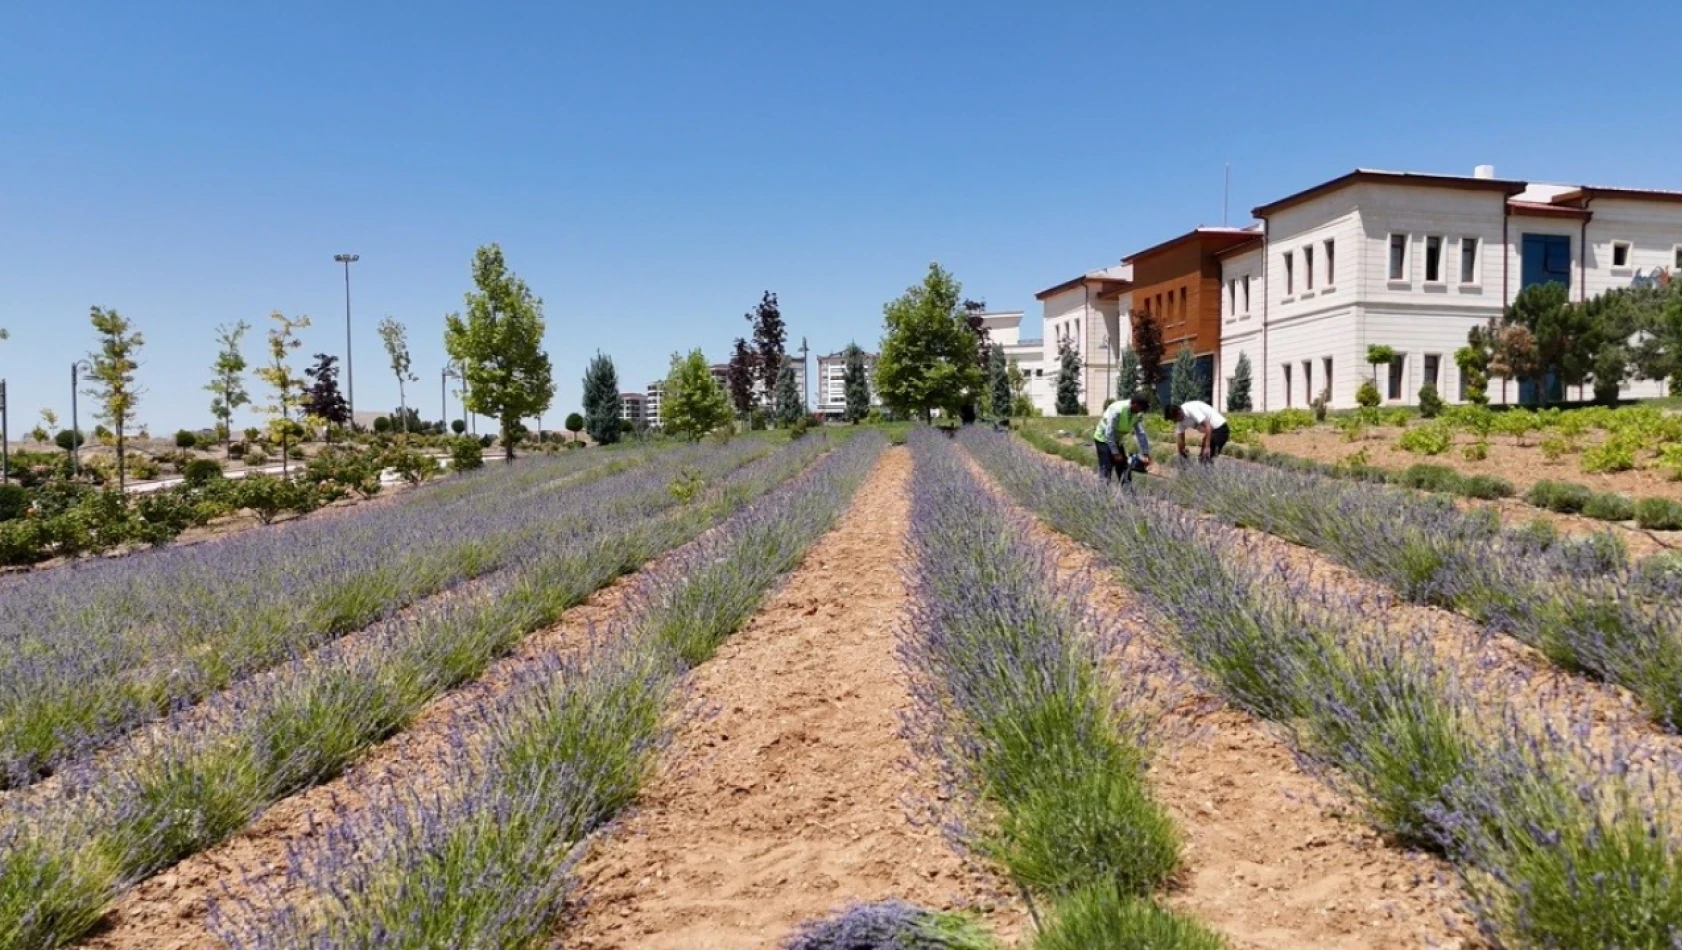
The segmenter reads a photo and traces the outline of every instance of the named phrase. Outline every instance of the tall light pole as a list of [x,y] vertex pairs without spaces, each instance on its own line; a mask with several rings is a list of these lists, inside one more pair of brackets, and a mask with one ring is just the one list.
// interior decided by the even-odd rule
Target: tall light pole
[[806,338],[803,336],[801,349],[802,361],[802,391],[801,395],[803,412],[810,416],[810,410],[807,396],[809,363],[808,358],[809,351]]
[[79,476],[81,472],[79,460],[79,451],[82,440],[79,427],[78,406],[79,374],[84,370],[91,372],[91,366],[86,359],[73,361],[71,368],[72,390],[72,403],[71,450],[73,475]]
[[[453,378],[459,380],[465,379],[453,364],[447,362],[441,370],[441,411],[446,429],[450,428],[448,417],[447,400],[447,380]],[[464,428],[465,430],[465,393],[463,399]]]
[[359,260],[359,254],[343,253],[334,255],[334,260],[343,264],[345,279],[346,331],[346,352],[345,356],[346,374],[346,388],[348,409],[351,416],[351,430],[355,430],[354,379],[351,346],[350,264]]
[[9,482],[9,435],[7,415],[6,380],[0,378],[0,485]]

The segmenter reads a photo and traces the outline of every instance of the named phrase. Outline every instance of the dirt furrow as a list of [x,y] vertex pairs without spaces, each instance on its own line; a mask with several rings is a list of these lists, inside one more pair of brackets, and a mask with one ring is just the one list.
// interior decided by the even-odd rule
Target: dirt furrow
[[[1449,865],[1434,857],[1393,847],[1354,813],[1349,804],[1300,767],[1288,744],[1269,726],[1188,685],[1186,696],[1167,717],[1150,773],[1153,789],[1185,834],[1183,867],[1165,896],[1165,904],[1196,917],[1228,936],[1235,948],[1333,948],[1456,947],[1479,946]],[[1093,608],[1136,634],[1128,649],[1152,669],[1184,665],[1165,648],[1154,621],[1093,551],[1033,518],[1034,536],[1052,545],[1063,573],[1091,573]],[[1015,504],[977,465],[973,471],[1008,503]]]
[[930,794],[902,765],[909,752],[897,735],[898,714],[909,702],[894,655],[895,630],[908,601],[899,571],[909,519],[909,453],[894,447],[863,485],[851,508],[754,618],[692,676],[694,696],[704,710],[681,723],[661,770],[630,815],[599,842],[582,864],[580,902],[557,942],[571,948],[738,948],[774,946],[794,924],[851,901],[899,897],[937,908],[975,906],[985,910],[996,932],[1012,936],[1023,926],[1019,907],[996,896],[997,885],[952,852],[936,829],[910,824],[904,802]]

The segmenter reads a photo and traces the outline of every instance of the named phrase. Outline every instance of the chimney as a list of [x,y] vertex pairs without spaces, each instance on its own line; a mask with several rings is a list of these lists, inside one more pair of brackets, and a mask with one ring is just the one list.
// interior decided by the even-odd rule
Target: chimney
[[1494,166],[1489,164],[1481,164],[1476,166],[1473,173],[1475,178],[1482,179],[1493,179],[1495,176]]

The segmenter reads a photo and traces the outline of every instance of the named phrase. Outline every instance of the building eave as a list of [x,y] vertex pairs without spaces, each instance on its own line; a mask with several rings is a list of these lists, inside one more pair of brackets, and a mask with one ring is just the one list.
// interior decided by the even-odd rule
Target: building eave
[[1203,240],[1222,246],[1216,250],[1223,249],[1232,243],[1248,241],[1259,237],[1260,232],[1254,228],[1199,227],[1134,253],[1122,259],[1125,264],[1133,264],[1139,259],[1153,256],[1192,241]]
[[1357,169],[1346,174],[1252,209],[1252,215],[1264,219],[1277,212],[1305,202],[1358,184],[1372,183],[1396,186],[1446,188],[1464,190],[1501,192],[1510,197],[1523,191],[1527,186],[1526,182],[1501,179],[1386,171],[1371,169]]
[[1592,219],[1592,211],[1585,208],[1563,205],[1509,200],[1507,204],[1510,214],[1517,216],[1561,218],[1586,221]]

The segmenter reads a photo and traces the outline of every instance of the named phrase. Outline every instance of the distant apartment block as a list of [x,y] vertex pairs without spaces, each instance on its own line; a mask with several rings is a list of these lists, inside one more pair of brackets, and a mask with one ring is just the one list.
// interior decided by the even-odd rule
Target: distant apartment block
[[621,402],[621,419],[635,423],[646,423],[647,419],[646,404],[646,398],[644,393],[629,392],[619,394]]
[[[816,412],[832,419],[840,419],[845,415],[846,407],[845,379],[847,358],[844,350],[833,354],[818,356],[817,361],[817,399]],[[882,404],[875,388],[875,369],[877,354],[864,352],[867,385],[870,392],[870,405],[878,407]]]
[[660,379],[647,384],[643,401],[645,412],[645,419],[649,427],[658,428],[661,424],[661,406],[665,388],[665,379]]

